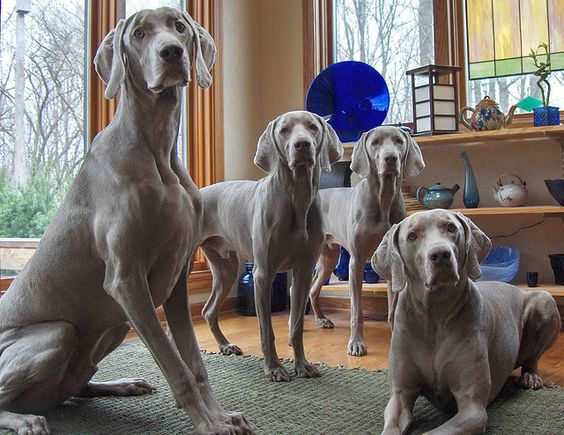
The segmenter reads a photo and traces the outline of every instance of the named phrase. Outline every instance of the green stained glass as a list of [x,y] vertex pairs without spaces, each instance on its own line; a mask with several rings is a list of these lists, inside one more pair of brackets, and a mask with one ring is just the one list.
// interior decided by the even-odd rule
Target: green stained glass
[[479,79],[491,77],[495,76],[495,65],[493,61],[489,62],[484,62],[472,64],[469,65],[469,73],[470,79]]

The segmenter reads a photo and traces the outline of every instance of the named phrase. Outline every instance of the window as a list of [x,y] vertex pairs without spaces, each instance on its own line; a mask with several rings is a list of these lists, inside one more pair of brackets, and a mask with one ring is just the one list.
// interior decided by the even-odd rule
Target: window
[[336,0],[334,4],[334,28],[335,36],[334,41],[335,61],[356,60],[368,63],[381,73],[387,82],[390,94],[390,106],[385,124],[412,121],[412,107],[410,82],[404,73],[408,70],[434,62],[433,5],[433,0]]
[[[83,160],[85,151],[85,3],[80,0],[60,0],[18,1],[16,11],[16,0],[3,0],[1,9],[0,46],[0,275],[13,274],[23,267],[28,258],[27,251],[23,252],[12,245],[3,248],[2,238],[40,238],[55,213]],[[25,250],[35,243],[27,240]]]
[[564,69],[564,34],[559,25],[564,19],[564,10],[558,0],[466,0],[466,41],[468,65],[467,95],[469,106],[475,106],[486,94],[496,100],[503,111],[507,111],[513,105],[527,96],[532,96],[541,100],[540,90],[536,83],[537,78],[529,72],[536,70],[529,55],[531,49],[536,50],[540,43],[546,43],[551,53],[551,63],[554,70],[549,80],[552,86],[551,105],[562,106],[564,102],[564,71],[556,71]]

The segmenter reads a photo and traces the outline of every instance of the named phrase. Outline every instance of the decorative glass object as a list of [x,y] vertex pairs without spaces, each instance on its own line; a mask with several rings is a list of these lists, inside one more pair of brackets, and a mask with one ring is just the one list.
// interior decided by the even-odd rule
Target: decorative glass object
[[561,26],[564,21],[564,8],[562,0],[466,0],[468,63],[468,74],[470,80],[507,76],[530,73],[536,70],[529,53],[531,49],[544,42],[549,43],[553,71],[564,69],[564,33]]
[[[239,314],[247,316],[256,316],[253,271],[254,263],[247,261],[245,263],[245,272],[240,276],[238,284],[238,310]],[[278,273],[275,278],[272,285],[271,312],[285,311],[288,298],[287,273]]]
[[334,129],[342,142],[356,142],[363,133],[381,125],[387,116],[390,99],[388,88],[382,75],[367,63],[352,61],[346,61],[334,64],[322,71],[313,81],[309,88],[306,98],[306,110],[317,114],[325,118]]
[[462,152],[461,157],[463,161],[465,169],[465,177],[463,195],[463,201],[466,208],[477,208],[479,204],[480,198],[475,176],[473,170],[472,166],[466,152]]
[[449,133],[458,131],[458,107],[457,84],[457,73],[462,68],[454,66],[428,65],[419,68],[407,71],[406,75],[411,76],[413,107],[413,115],[416,135],[429,135]]
[[533,108],[534,116],[534,126],[539,126],[560,125],[560,115],[559,108],[554,106],[541,106]]

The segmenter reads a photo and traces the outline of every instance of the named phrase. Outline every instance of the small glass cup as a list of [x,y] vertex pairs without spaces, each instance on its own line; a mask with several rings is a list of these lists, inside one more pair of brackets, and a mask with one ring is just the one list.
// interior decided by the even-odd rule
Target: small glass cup
[[537,287],[538,283],[538,272],[527,272],[526,276],[527,280],[527,283],[528,287]]

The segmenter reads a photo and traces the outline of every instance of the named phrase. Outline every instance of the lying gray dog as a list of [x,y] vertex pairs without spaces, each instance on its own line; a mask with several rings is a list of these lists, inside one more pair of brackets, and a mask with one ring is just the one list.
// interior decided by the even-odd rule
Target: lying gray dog
[[213,290],[202,312],[223,354],[242,354],[241,349],[228,341],[220,329],[218,322],[219,310],[237,278],[240,259],[254,260],[255,301],[260,329],[262,350],[265,358],[264,369],[267,378],[276,381],[290,381],[289,374],[281,364],[276,352],[271,320],[271,287],[277,272],[293,269],[293,281],[291,289],[290,342],[294,349],[296,374],[300,377],[315,377],[320,375],[316,367],[306,361],[303,345],[303,328],[305,309],[314,264],[319,255],[323,239],[322,222],[317,192],[321,171],[330,172],[330,165],[342,157],[342,145],[332,127],[320,117],[309,112],[297,111],[282,115],[270,123],[260,138],[254,162],[269,175],[258,181],[234,181],[215,184],[201,190],[204,201],[204,223],[202,248],[209,262],[213,275]]
[[399,222],[405,217],[405,209],[401,192],[401,184],[404,177],[414,177],[425,167],[420,150],[415,141],[404,131],[395,127],[378,127],[364,134],[354,148],[352,156],[351,169],[363,179],[353,188],[333,188],[320,191],[320,200],[324,222],[325,238],[321,256],[317,262],[316,272],[310,292],[310,297],[317,323],[323,328],[334,328],[333,324],[323,313],[319,299],[319,295],[321,288],[334,269],[339,257],[339,245],[343,246],[351,255],[349,271],[351,306],[351,332],[347,351],[349,355],[361,356],[367,353],[363,332],[363,315],[361,301],[364,266],[374,252],[386,232],[392,224]]
[[[169,7],[151,11],[142,11],[118,23],[116,29],[107,35],[98,51],[94,62],[99,76],[107,85],[106,96],[112,99],[121,88],[119,105],[112,123],[97,136],[69,192],[31,260],[0,300],[0,426],[25,435],[48,434],[46,418],[27,413],[41,413],[73,396],[137,395],[154,392],[154,388],[141,379],[124,379],[113,382],[91,382],[97,364],[123,341],[132,324],[153,355],[173,391],[178,407],[187,412],[199,433],[230,434],[250,431],[242,414],[225,412],[214,398],[199,351],[187,304],[186,269],[188,255],[196,250],[202,224],[202,201],[198,190],[177,157],[176,148],[182,101],[180,88],[190,81],[190,63],[194,54],[198,83],[205,88],[211,84],[210,70],[215,59],[215,46],[211,36],[188,15]],[[154,308],[162,303],[175,344],[166,336]]]
[[480,277],[479,265],[491,247],[489,238],[464,215],[443,210],[417,213],[391,228],[378,248],[372,260],[373,268],[391,281],[392,291],[399,294],[395,315],[389,358],[391,397],[385,411],[385,426],[382,434],[404,434],[412,421],[412,410],[417,396],[423,392],[437,407],[457,406],[458,413],[430,434],[467,434],[484,433],[487,422],[486,407],[498,394],[514,368],[522,367],[521,383],[525,387],[542,388],[543,383],[537,372],[538,361],[542,354],[554,344],[560,327],[560,317],[555,302],[549,293],[544,291],[524,292],[514,286],[499,282],[471,282]]

